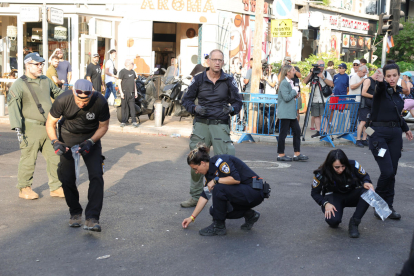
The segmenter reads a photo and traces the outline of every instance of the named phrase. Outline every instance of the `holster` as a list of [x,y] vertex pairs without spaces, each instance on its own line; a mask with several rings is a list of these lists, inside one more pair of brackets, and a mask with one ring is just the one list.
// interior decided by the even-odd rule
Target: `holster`
[[262,190],[263,188],[263,179],[261,178],[257,178],[255,175],[253,178],[252,184],[252,188],[258,190]]
[[264,198],[269,198],[270,196],[271,189],[269,184],[266,182],[264,182],[263,187],[263,192]]

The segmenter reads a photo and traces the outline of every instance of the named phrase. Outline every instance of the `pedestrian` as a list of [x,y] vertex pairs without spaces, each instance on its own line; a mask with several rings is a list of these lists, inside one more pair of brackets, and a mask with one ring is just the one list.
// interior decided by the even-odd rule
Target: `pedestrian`
[[7,101],[11,129],[16,131],[19,140],[21,153],[18,169],[17,177],[19,193],[19,198],[30,199],[35,199],[40,198],[38,194],[32,190],[33,177],[38,153],[40,150],[47,163],[46,171],[49,179],[48,183],[50,190],[50,196],[55,197],[64,197],[61,183],[58,178],[57,171],[59,161],[59,157],[55,155],[45,129],[46,117],[52,105],[51,98],[55,98],[64,91],[58,88],[51,80],[42,74],[42,70],[45,61],[37,52],[26,55],[24,59],[25,69],[25,74],[14,82],[9,91]]
[[[396,85],[400,75],[399,66],[393,62],[383,67],[383,74],[379,71],[376,90],[374,94],[369,126],[371,127],[371,132],[369,140],[369,147],[380,169],[381,173],[377,183],[376,191],[387,203],[392,212],[389,218],[394,219],[400,219],[401,215],[395,211],[394,206],[395,184],[395,178],[398,166],[398,162],[401,156],[402,142],[402,132],[405,132],[408,140],[412,140],[413,136],[401,114],[404,104],[402,99],[399,94],[402,92],[402,88]],[[376,217],[379,218],[378,214],[374,213]]]
[[[245,78],[243,80],[245,87],[244,92],[247,93],[251,93],[251,84],[252,74],[253,58],[251,58],[250,61],[250,65],[248,70],[247,70]],[[249,100],[248,95],[244,95],[244,100],[247,101]]]
[[226,230],[225,219],[238,219],[244,217],[246,222],[241,226],[241,230],[250,230],[260,217],[260,213],[252,209],[262,203],[264,199],[269,197],[270,189],[267,183],[256,173],[252,170],[241,160],[231,155],[217,155],[210,158],[209,153],[209,148],[204,144],[200,144],[190,152],[187,158],[187,163],[195,173],[205,176],[206,180],[203,190],[198,200],[197,205],[191,216],[183,220],[182,224],[183,228],[187,228],[190,223],[195,221],[196,218],[205,206],[212,195],[213,204],[210,208],[210,213],[213,218],[213,223],[209,226],[199,231],[199,234],[205,236],[226,235]]
[[[80,79],[75,83],[72,91],[67,91],[55,100],[48,116],[46,128],[56,154],[60,156],[60,161],[58,171],[58,176],[61,181],[70,214],[69,227],[80,227],[82,223],[82,215],[83,209],[79,202],[79,193],[76,184],[75,164],[72,151],[73,147],[76,152],[82,155],[89,177],[88,202],[85,212],[85,220],[84,229],[98,232],[102,232],[99,223],[100,215],[103,203],[104,182],[103,179],[103,161],[101,139],[104,136],[108,129],[110,115],[107,102],[101,93],[93,91],[92,84],[88,80]],[[56,133],[56,124],[62,115],[64,119],[59,131],[60,135],[58,140]]]
[[333,77],[336,73],[336,70],[334,68],[334,63],[333,61],[329,61],[327,65],[327,69],[326,70],[331,76],[332,79]]
[[72,68],[70,62],[66,60],[64,60],[64,54],[62,49],[59,49],[56,53],[59,59],[59,61],[58,65],[56,69],[58,76],[59,80],[65,81],[64,82],[62,88],[63,90],[67,90],[72,78]]
[[357,137],[361,137],[362,134],[362,140],[358,141],[364,146],[368,146],[367,135],[365,131],[366,126],[366,122],[369,121],[369,117],[371,112],[372,106],[373,96],[375,92],[376,87],[376,83],[378,76],[379,71],[382,71],[382,69],[378,69],[371,77],[364,79],[363,85],[361,93],[361,103],[358,116],[360,121],[357,131]]
[[[223,72],[222,67],[224,64],[224,53],[217,49],[210,52],[209,57],[209,61],[210,67],[204,72],[195,76],[190,85],[187,93],[183,96],[182,103],[188,112],[195,115],[192,134],[190,138],[190,150],[193,150],[199,142],[205,143],[208,148],[214,146],[214,154],[219,155],[224,154],[235,155],[235,149],[230,136],[230,129],[229,125],[230,117],[239,113],[242,105],[236,81],[230,76]],[[191,207],[195,206],[203,187],[203,178],[192,170],[191,171],[190,199],[181,203],[181,207]],[[194,104],[197,97],[198,99],[198,105]]]
[[133,70],[134,64],[133,60],[127,59],[125,62],[125,68],[119,72],[118,81],[119,91],[121,95],[121,105],[122,121],[120,127],[124,127],[128,121],[130,115],[133,127],[138,127],[136,116],[135,105],[135,100],[138,96],[137,92],[137,88],[135,84],[135,80],[137,77],[135,71]]
[[48,69],[47,70],[46,75],[50,80],[54,82],[54,84],[60,88],[62,88],[62,87],[65,82],[64,80],[60,80],[58,77],[57,71],[56,69],[59,63],[59,59],[57,55],[55,55],[50,58],[51,62]]
[[346,72],[347,66],[345,63],[341,63],[338,67],[338,69],[339,73],[334,76],[333,81],[334,86],[333,91],[333,95],[330,99],[330,104],[334,104],[329,108],[331,109],[329,122],[331,122],[334,114],[335,110],[339,110],[337,111],[342,113],[346,105],[345,104],[335,105],[339,102],[347,99],[339,99],[339,97],[334,97],[334,96],[343,95],[347,95],[349,91],[349,76],[344,72]]
[[[313,119],[314,117],[315,123],[316,133],[311,136],[311,138],[317,137],[321,135],[321,119],[324,113],[325,105],[327,98],[323,96],[322,89],[327,85],[333,88],[333,81],[331,76],[327,70],[324,70],[325,64],[323,60],[318,60],[317,64],[319,65],[320,72],[317,76],[318,80],[318,83],[312,84],[314,90],[313,99],[310,107],[311,109],[311,115]],[[313,67],[310,72],[304,79],[304,83],[307,84],[312,81]]]
[[209,55],[206,55],[204,58],[204,59],[202,64],[197,64],[193,69],[190,74],[193,77],[205,71],[209,67],[208,63],[209,57]]
[[278,80],[276,74],[275,75],[272,71],[272,65],[268,65],[268,66],[266,69],[266,75],[265,73],[262,77],[262,79],[265,83],[265,90],[264,88],[265,94],[276,95],[277,83]]
[[[278,106],[277,115],[280,121],[280,132],[278,142],[278,148],[277,150],[278,154],[277,161],[304,161],[308,160],[308,157],[300,153],[300,127],[296,115],[296,104],[295,100],[298,96],[298,88],[293,83],[293,78],[296,72],[293,66],[289,65],[284,65],[280,74],[285,77],[279,85],[278,98]],[[293,140],[294,154],[293,158],[285,155],[285,141],[287,134],[290,129],[292,129],[293,135]]]
[[98,53],[96,53],[92,55],[92,59],[90,64],[88,64],[86,74],[86,79],[91,82],[93,87],[94,91],[100,92],[103,90],[102,87],[102,79],[101,74],[102,76],[102,70],[99,63],[99,59],[100,57]]
[[329,152],[325,161],[318,169],[314,171],[314,176],[311,193],[312,198],[320,205],[325,216],[325,220],[331,228],[337,228],[342,221],[344,207],[356,207],[355,211],[349,222],[349,226],[348,230],[350,238],[359,238],[358,226],[362,218],[370,205],[360,196],[368,189],[374,190],[374,188],[368,174],[356,160],[349,160],[345,153],[340,148]]
[[357,74],[355,73],[359,71],[358,70],[361,64],[359,60],[354,60],[353,63],[353,68],[351,68],[351,71],[349,76],[350,80],[354,74]]
[[116,97],[115,82],[117,78],[117,69],[115,68],[115,64],[114,62],[116,58],[117,54],[116,50],[112,48],[109,52],[109,58],[107,62],[106,60],[105,67],[105,79],[106,89],[105,98],[107,101],[111,94],[112,93],[114,97],[115,99]]
[[[348,96],[349,95],[356,95],[355,98],[355,102],[356,102],[360,103],[361,99],[361,93],[362,85],[365,79],[365,75],[369,72],[367,66],[363,65],[359,66],[358,70],[350,80],[349,82],[350,88]],[[354,104],[354,108],[350,108],[349,121],[350,119],[350,132],[354,132],[357,128],[358,124],[358,114],[356,106]],[[361,133],[360,131],[358,135],[358,131],[357,129],[356,146],[359,147],[364,147],[363,143],[361,141],[361,137],[362,131]]]
[[409,95],[405,95],[403,96],[404,100],[404,110],[406,110],[410,112],[412,117],[414,117],[414,106],[413,85],[411,81],[412,76],[410,72],[408,72],[408,71],[401,74],[403,78],[402,81],[405,81],[407,86],[407,90],[411,91]]

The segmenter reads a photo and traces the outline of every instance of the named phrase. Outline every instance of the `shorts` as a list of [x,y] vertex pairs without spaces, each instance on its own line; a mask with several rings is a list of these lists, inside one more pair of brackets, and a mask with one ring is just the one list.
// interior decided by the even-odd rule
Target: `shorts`
[[316,117],[322,116],[324,112],[325,106],[325,104],[323,103],[312,103],[311,106],[311,116]]
[[414,99],[405,99],[404,102],[404,110],[406,110],[411,111],[409,110],[414,109]]
[[[332,110],[338,110],[342,111],[344,110],[346,105],[345,104],[337,105],[337,104],[339,101],[339,97],[331,97],[330,100],[330,104],[334,104],[335,105],[331,105],[330,108]],[[341,101],[343,101],[342,99]]]
[[367,120],[367,115],[371,113],[371,109],[367,107],[365,108],[363,108],[359,109],[359,115],[358,113],[359,119],[359,121],[363,121],[366,122]]

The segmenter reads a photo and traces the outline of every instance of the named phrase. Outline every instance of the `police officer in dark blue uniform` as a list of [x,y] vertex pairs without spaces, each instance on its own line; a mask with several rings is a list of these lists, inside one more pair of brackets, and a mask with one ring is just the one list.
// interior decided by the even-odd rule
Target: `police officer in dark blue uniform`
[[198,144],[196,148],[189,153],[187,161],[191,168],[198,174],[205,175],[206,183],[194,211],[191,216],[187,218],[181,223],[185,229],[195,219],[202,210],[212,195],[213,204],[210,209],[210,213],[213,217],[213,223],[209,226],[199,231],[200,235],[207,236],[222,235],[226,235],[225,219],[238,219],[244,217],[246,222],[241,226],[241,230],[251,230],[254,224],[259,218],[261,214],[256,211],[252,210],[252,208],[262,203],[263,199],[269,197],[270,191],[269,185],[265,182],[241,160],[231,155],[216,155],[210,159],[209,150],[204,144]]
[[325,220],[331,227],[336,228],[342,222],[343,210],[346,207],[357,207],[349,223],[349,233],[350,237],[355,238],[359,237],[358,225],[360,224],[362,218],[369,206],[367,202],[360,197],[363,192],[367,189],[374,189],[369,176],[358,162],[354,160],[349,160],[344,152],[340,148],[329,152],[325,161],[318,169],[314,171],[314,177],[312,186],[311,195],[316,202],[322,207],[322,211],[325,215]]
[[[413,136],[401,114],[404,104],[400,94],[404,90],[397,84],[400,74],[398,65],[394,63],[384,65],[383,72],[379,72],[377,82],[377,87],[374,94],[369,126],[366,131],[370,135],[369,142],[369,148],[379,166],[381,173],[377,183],[376,191],[388,204],[392,212],[389,218],[394,219],[400,219],[401,215],[395,211],[393,207],[395,190],[395,178],[398,166],[398,162],[401,156],[402,144],[402,132],[405,132],[408,139],[412,140]],[[378,214],[375,212],[375,216],[379,218]]]
[[[199,142],[205,143],[209,149],[213,145],[215,155],[225,154],[235,155],[235,149],[230,138],[230,130],[229,123],[230,117],[239,113],[242,105],[242,102],[239,93],[237,83],[234,78],[224,73],[221,68],[224,64],[224,56],[221,50],[213,50],[209,56],[209,62],[210,66],[206,71],[195,76],[182,100],[182,104],[191,114],[195,114],[193,130],[190,140],[190,150],[193,150]],[[192,207],[196,205],[201,192],[203,188],[203,179],[201,175],[198,175],[191,171],[190,199],[181,203],[182,208]],[[194,104],[198,98],[198,105]]]

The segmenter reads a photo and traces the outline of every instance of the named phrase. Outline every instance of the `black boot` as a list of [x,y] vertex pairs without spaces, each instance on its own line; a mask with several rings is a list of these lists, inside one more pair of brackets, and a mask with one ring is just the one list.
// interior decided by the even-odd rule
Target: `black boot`
[[200,230],[199,233],[200,235],[205,236],[212,236],[217,235],[221,236],[222,235],[226,235],[226,229],[225,222],[220,220],[213,220],[213,223],[209,226]]
[[359,223],[360,225],[361,219],[356,219],[352,217],[350,220],[349,225],[349,230],[348,228],[349,236],[352,238],[359,238],[359,234],[358,228]]
[[388,218],[392,219],[397,220],[401,219],[401,215],[395,211],[396,210],[392,207],[390,208],[392,212],[389,216]]
[[260,213],[253,210],[250,210],[246,212],[244,218],[245,218],[245,222],[241,227],[242,230],[251,230],[255,222],[256,223],[260,217]]

